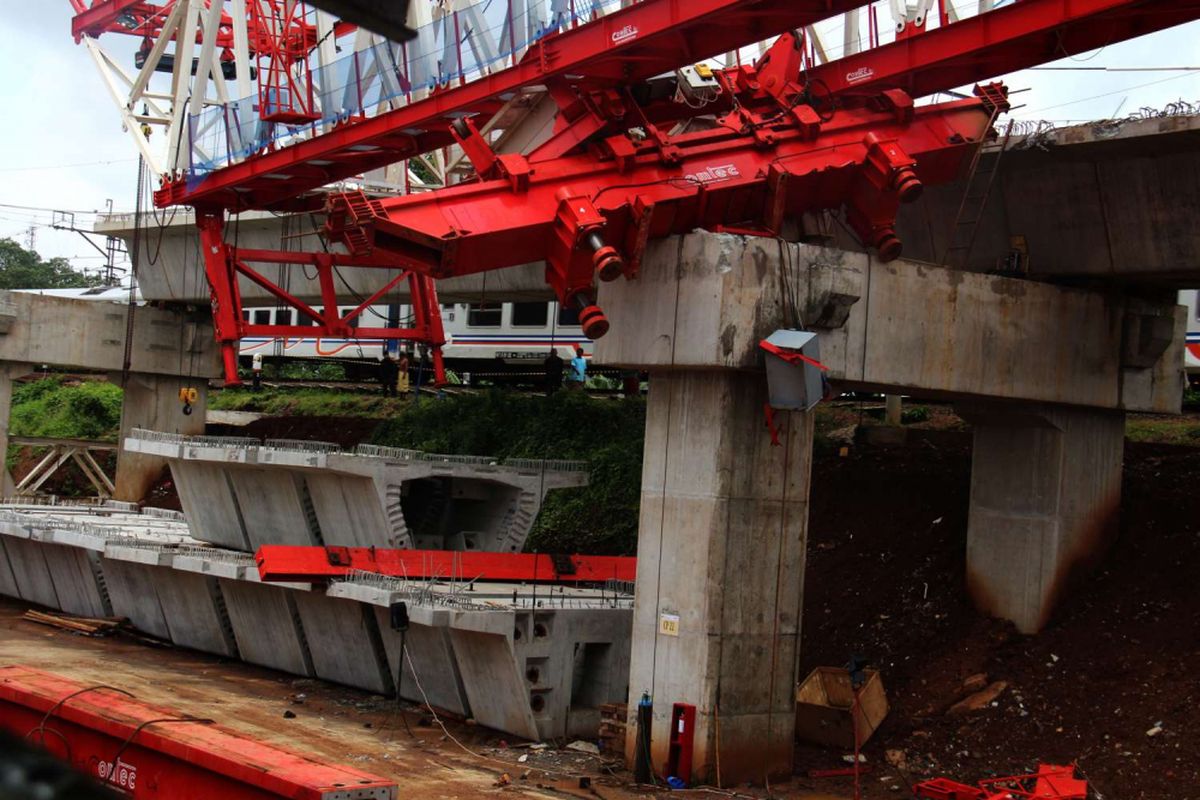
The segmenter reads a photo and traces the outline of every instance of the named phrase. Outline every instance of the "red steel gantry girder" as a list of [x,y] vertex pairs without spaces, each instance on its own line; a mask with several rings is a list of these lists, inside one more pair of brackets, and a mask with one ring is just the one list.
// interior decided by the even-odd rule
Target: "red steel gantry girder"
[[[560,86],[584,100],[590,91],[631,86],[683,66],[864,6],[864,0],[644,0],[585,25],[546,36],[533,45],[519,64],[368,119],[354,119],[292,146],[266,152],[198,178],[169,180],[154,196],[158,206],[181,205],[227,209],[305,207],[302,196],[329,183],[454,143],[447,128],[455,119],[496,110],[500,97],[534,85]],[[1200,0],[1017,0],[1009,5],[818,67],[830,90],[903,88],[915,97],[950,89],[1187,22],[1200,17]],[[674,103],[667,116],[708,113]],[[558,123],[560,129],[569,123],[565,114]]]
[[[594,279],[635,278],[647,240],[699,228],[778,236],[784,220],[812,211],[846,207],[848,224],[887,260],[900,254],[894,227],[898,204],[917,198],[924,182],[947,182],[958,174],[964,154],[989,131],[995,112],[1008,107],[1004,88],[995,84],[980,91],[981,98],[918,107],[901,91],[886,92],[870,107],[843,110],[825,117],[808,104],[784,103],[750,111],[744,104],[709,129],[668,137],[654,135],[651,124],[644,139],[618,135],[600,141],[584,153],[540,161],[516,155],[495,156],[468,120],[455,130],[482,179],[433,192],[372,202],[373,215],[352,213],[364,201],[357,193],[331,197],[328,232],[357,253],[384,254],[406,267],[440,278],[546,260],[546,278],[562,303],[578,308],[585,334],[594,339],[604,335],[609,323],[595,304]],[[770,51],[778,58],[792,46],[789,33]]]
[[[955,23],[927,31],[903,31],[894,43],[803,71],[800,39],[790,31],[862,5],[862,0],[692,0],[644,0],[591,23],[542,37],[517,65],[369,119],[354,119],[297,144],[260,154],[199,179],[174,176],[154,195],[158,205],[187,204],[197,207],[211,247],[204,248],[228,376],[236,363],[236,337],[249,331],[239,316],[237,273],[252,277],[241,260],[219,241],[222,209],[310,207],[321,185],[458,141],[476,168],[480,180],[423,195],[378,202],[352,194],[330,198],[328,232],[352,252],[346,265],[400,265],[426,280],[546,260],[548,281],[562,303],[579,307],[586,335],[602,337],[609,325],[595,302],[594,280],[635,276],[646,240],[697,227],[775,236],[784,219],[809,211],[845,209],[848,224],[886,259],[901,251],[893,228],[897,204],[916,198],[923,184],[952,180],[970,148],[990,133],[995,114],[1008,106],[1002,86],[977,91],[980,99],[916,108],[911,99],[1200,18],[1200,0],[1025,0]],[[553,137],[528,156],[495,155],[469,118],[492,109],[502,97],[534,84],[545,86],[560,107]],[[633,88],[658,74],[779,34],[785,35],[757,64],[720,71],[723,98],[703,110],[676,103],[638,105]],[[668,136],[655,123],[724,110],[714,129]],[[315,316],[275,287],[259,282],[283,301]],[[331,256],[309,253],[314,263],[329,263]]]

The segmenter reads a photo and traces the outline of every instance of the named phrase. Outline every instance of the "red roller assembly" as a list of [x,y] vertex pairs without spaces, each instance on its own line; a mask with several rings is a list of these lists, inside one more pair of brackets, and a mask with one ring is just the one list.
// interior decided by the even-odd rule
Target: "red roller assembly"
[[25,666],[0,666],[0,728],[40,746],[124,795],[145,800],[266,800],[273,797],[295,800],[395,800],[398,795],[397,784],[380,777],[273,746],[225,729],[208,720],[188,717],[174,710],[142,703],[120,689],[83,684]]
[[355,571],[367,572],[416,580],[439,579],[490,582],[604,583],[609,580],[633,582],[636,575],[636,559],[632,557],[588,556],[557,556],[534,554],[467,551],[443,551],[307,546],[263,545],[255,555],[261,580],[277,582],[318,582],[344,577]]

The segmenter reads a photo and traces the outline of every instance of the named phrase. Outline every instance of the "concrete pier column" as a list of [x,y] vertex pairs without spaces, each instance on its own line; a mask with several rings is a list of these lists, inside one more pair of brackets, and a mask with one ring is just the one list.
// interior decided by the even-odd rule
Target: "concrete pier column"
[[7,468],[7,458],[9,439],[9,429],[13,395],[14,379],[26,374],[30,371],[30,365],[6,363],[0,363],[0,454],[3,454],[4,464],[0,472],[0,488],[4,497],[12,497],[15,493],[15,483]]
[[[167,462],[164,458],[126,451],[124,445],[126,437],[136,428],[193,435],[205,433],[207,398],[207,378],[202,375],[193,379],[135,373],[131,373],[124,391],[114,499],[133,502],[140,501],[159,476]],[[184,415],[178,392],[181,387],[195,387],[199,394],[199,401],[193,404],[191,415]],[[119,374],[110,377],[117,383],[120,379]]]
[[1035,633],[1047,623],[1055,604],[1071,581],[1095,564],[1116,535],[1120,502],[1125,414],[1113,411],[1031,405],[963,408],[959,412],[975,426],[967,551],[967,586],[979,610],[1014,622],[1022,633]]
[[[630,680],[630,718],[643,691],[649,691],[654,699],[653,768],[660,776],[666,761],[672,703],[688,703],[698,708],[693,774],[679,777],[691,782],[731,784],[790,775],[793,755],[794,713],[813,427],[810,413],[776,412],[777,446],[764,423],[765,376],[729,370],[653,372],[649,391],[639,530],[638,565]],[[630,765],[634,761],[637,731],[633,726],[626,746]]]

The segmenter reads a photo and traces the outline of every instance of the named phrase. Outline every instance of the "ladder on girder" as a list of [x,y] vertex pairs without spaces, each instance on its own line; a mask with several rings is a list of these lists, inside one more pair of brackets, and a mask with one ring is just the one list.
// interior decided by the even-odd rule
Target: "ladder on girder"
[[[1007,150],[1015,122],[1010,119],[998,148],[989,152],[987,146],[987,137],[981,138],[971,161],[962,198],[944,250],[939,262],[943,266],[959,269],[966,269],[976,240],[979,223],[984,213],[1004,155]],[[990,130],[1000,112],[998,108],[993,113],[989,125]]]

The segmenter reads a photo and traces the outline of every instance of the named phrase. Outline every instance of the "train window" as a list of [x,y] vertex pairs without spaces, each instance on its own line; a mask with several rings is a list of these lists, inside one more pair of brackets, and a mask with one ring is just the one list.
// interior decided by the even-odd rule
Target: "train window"
[[258,309],[253,314],[254,324],[263,325],[270,324],[270,319],[271,311],[268,309]]
[[469,306],[468,321],[468,327],[500,327],[502,319],[502,305],[498,303],[480,303]]
[[294,314],[292,309],[277,309],[275,313],[275,323],[278,325],[292,325],[294,322]]
[[512,306],[511,325],[525,327],[545,327],[548,319],[548,304],[543,302],[514,302]]
[[242,310],[243,321],[248,323],[250,320],[250,312],[247,308]]
[[560,307],[558,317],[558,325],[564,327],[573,327],[579,325],[579,313],[577,309],[569,307]]
[[[306,315],[304,318],[307,325],[315,326],[319,323],[317,321]],[[313,310],[319,314],[323,313],[321,307],[313,307]]]

